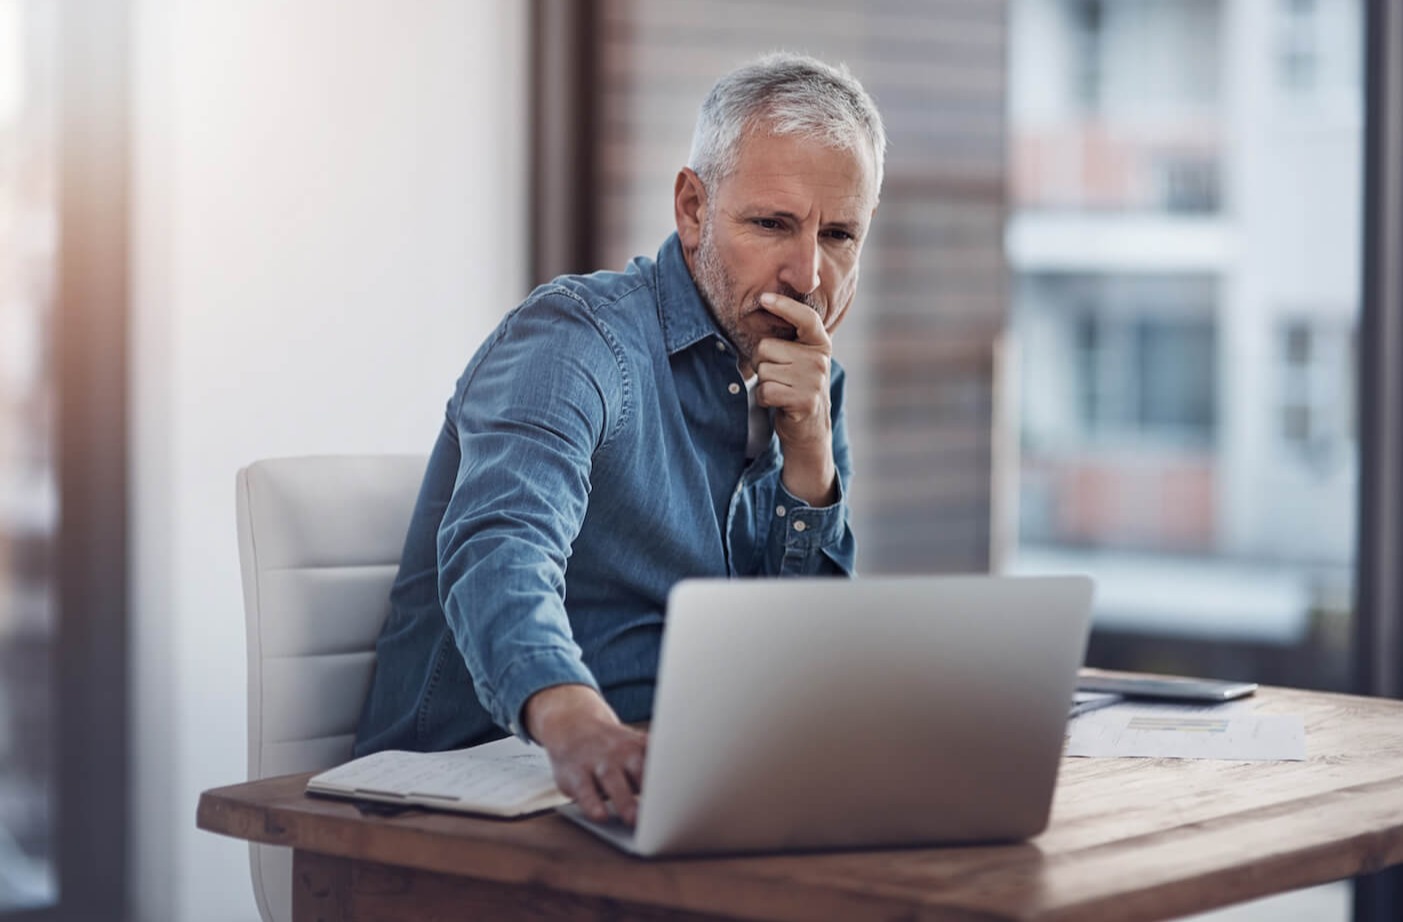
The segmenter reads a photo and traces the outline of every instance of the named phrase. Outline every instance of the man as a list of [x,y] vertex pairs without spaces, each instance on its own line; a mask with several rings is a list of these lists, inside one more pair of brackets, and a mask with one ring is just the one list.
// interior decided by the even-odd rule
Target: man
[[597,820],[612,811],[633,824],[647,735],[626,724],[647,719],[651,709],[667,592],[682,577],[852,573],[855,552],[845,497],[851,465],[843,419],[843,371],[831,362],[831,338],[854,301],[861,249],[876,206],[887,141],[873,101],[849,74],[808,58],[779,53],[722,77],[702,105],[689,162],[676,177],[674,201],[677,229],[652,260],[639,257],[624,272],[562,277],[530,294],[481,346],[458,382],[411,521],[390,615],[377,645],[378,669],[360,724],[356,755],[388,748],[436,750],[467,746],[512,732],[545,746],[561,789]]

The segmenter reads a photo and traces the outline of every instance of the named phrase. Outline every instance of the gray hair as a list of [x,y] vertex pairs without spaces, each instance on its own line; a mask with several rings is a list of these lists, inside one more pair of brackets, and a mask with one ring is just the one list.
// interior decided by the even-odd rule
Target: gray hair
[[762,122],[769,133],[811,139],[832,147],[859,153],[865,145],[872,157],[875,173],[875,192],[881,188],[887,142],[881,117],[872,98],[844,65],[834,67],[809,56],[775,51],[720,78],[701,105],[688,162],[707,188],[735,171],[743,138],[756,122]]

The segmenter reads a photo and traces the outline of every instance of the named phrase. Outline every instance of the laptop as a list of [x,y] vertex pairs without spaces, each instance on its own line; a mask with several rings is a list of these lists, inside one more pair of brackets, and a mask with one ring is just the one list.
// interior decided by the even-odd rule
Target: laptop
[[1017,841],[1036,835],[1046,827],[1073,694],[1089,630],[1092,582],[1084,576],[1020,577],[946,576],[839,579],[684,580],[673,589],[669,601],[637,825],[592,822],[571,804],[558,809],[569,818],[635,856],[666,856]]

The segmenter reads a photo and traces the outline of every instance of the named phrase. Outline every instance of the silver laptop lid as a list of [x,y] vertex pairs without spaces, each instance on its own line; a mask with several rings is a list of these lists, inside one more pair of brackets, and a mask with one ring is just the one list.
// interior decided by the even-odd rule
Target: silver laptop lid
[[680,582],[670,596],[639,821],[630,849],[642,855],[755,851],[1023,839],[1046,828],[1069,707],[1087,639],[1093,583],[1085,577],[1008,577],[958,576],[836,579],[704,580]]

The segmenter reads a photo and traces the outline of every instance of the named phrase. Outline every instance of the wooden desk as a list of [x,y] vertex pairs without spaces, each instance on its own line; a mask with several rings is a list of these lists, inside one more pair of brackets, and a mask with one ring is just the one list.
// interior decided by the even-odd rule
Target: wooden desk
[[777,857],[643,861],[626,857],[554,814],[516,822],[481,820],[448,814],[414,813],[392,818],[363,817],[351,804],[303,796],[304,774],[214,789],[201,795],[197,825],[207,831],[295,848],[294,903],[296,920],[534,919],[687,920],[715,919],[814,920],[1160,920],[1375,870],[1403,861],[1403,702],[1266,687],[1258,694],[1260,712],[1303,714],[1310,760],[1301,764],[1123,759],[1065,759],[1049,830],[1029,843],[1007,846],[882,850]]

